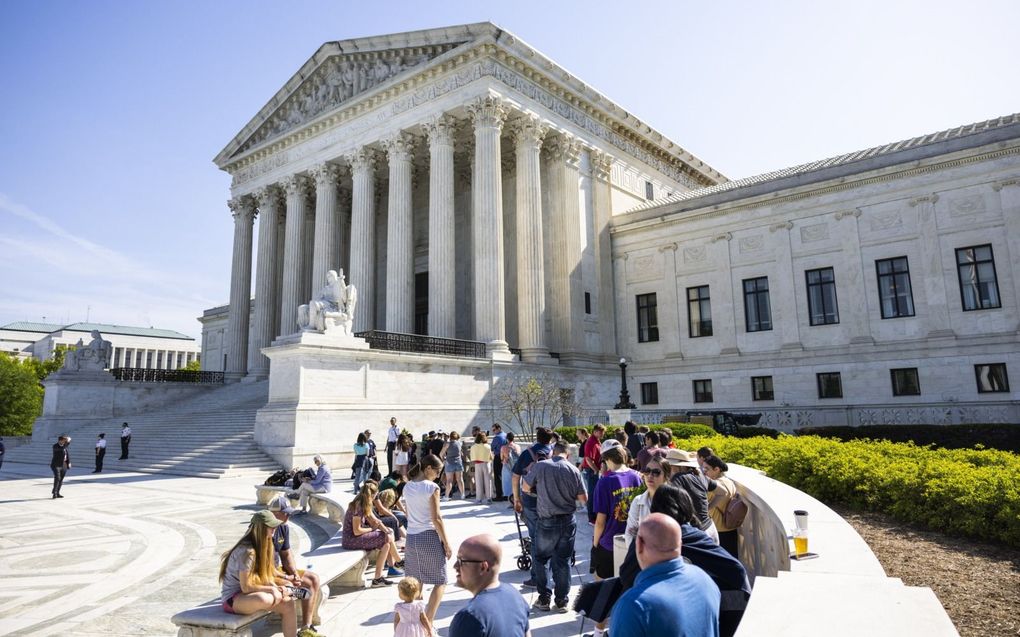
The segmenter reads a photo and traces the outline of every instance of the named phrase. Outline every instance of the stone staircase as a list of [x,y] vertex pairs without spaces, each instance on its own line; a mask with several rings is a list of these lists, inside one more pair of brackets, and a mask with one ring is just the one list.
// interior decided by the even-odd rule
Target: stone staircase
[[[72,463],[76,469],[92,468],[94,463],[94,444],[99,432],[105,432],[108,444],[103,473],[122,471],[156,473],[213,478],[249,476],[260,482],[267,476],[281,467],[255,445],[253,435],[256,411],[267,401],[268,382],[229,384],[171,406],[129,416],[123,416],[80,427],[68,432],[73,438],[71,449]],[[49,466],[53,441],[36,441],[10,450],[6,460],[15,463],[28,463]],[[133,433],[129,460],[119,460],[121,423],[129,422]]]

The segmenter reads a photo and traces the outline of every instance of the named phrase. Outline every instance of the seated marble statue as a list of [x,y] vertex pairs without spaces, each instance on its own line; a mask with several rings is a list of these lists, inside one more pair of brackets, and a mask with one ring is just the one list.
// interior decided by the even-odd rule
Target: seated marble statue
[[65,352],[63,369],[73,371],[102,371],[108,368],[112,355],[112,342],[102,339],[99,330],[91,330],[92,339],[87,346],[83,344],[83,339],[79,339],[75,349],[70,349]]
[[356,290],[353,285],[346,285],[343,271],[329,270],[326,283],[314,299],[307,304],[299,307],[297,320],[299,328],[303,331],[312,331],[322,333],[341,333],[348,336],[352,335],[354,309],[356,302]]

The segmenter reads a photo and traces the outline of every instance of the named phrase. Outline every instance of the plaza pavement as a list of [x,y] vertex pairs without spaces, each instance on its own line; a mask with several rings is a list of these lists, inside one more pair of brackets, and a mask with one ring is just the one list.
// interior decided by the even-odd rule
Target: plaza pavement
[[[255,506],[251,479],[209,479],[116,472],[114,459],[103,474],[90,474],[91,467],[73,467],[64,483],[63,499],[51,500],[52,475],[47,467],[7,462],[0,471],[0,516],[5,520],[0,538],[0,635],[58,635],[120,637],[143,635],[176,636],[172,614],[219,596],[218,556],[240,537]],[[398,597],[393,587],[375,589],[335,591],[324,607],[320,632],[331,637],[392,635],[392,608]],[[519,547],[514,517],[505,502],[482,506],[458,499],[441,505],[454,550],[465,537],[484,532],[495,534],[504,548],[501,580],[518,586],[527,576],[515,568]],[[579,635],[581,618],[572,613],[532,613],[531,625],[534,637]],[[299,553],[323,541],[334,527],[316,516],[300,516],[291,522]],[[455,585],[451,559],[447,592],[435,622],[440,635],[446,635],[452,617],[471,596]],[[577,568],[572,571],[572,599],[580,582],[591,581],[586,568],[592,528],[578,515]],[[347,479],[335,483],[335,492],[349,494],[353,484]],[[538,596],[527,588],[523,598],[530,604]],[[271,626],[255,634],[274,634]]]

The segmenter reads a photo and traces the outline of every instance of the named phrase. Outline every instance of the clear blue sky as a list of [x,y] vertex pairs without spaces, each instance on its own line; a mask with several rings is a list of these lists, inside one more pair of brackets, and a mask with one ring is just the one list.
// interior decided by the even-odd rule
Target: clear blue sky
[[228,210],[229,180],[210,160],[324,41],[489,20],[511,31],[732,179],[1019,111],[1020,4],[1014,1],[752,2],[442,2],[86,1],[4,0],[0,10],[0,324],[15,320],[80,320],[171,328],[198,337],[200,311],[228,299],[232,229]]

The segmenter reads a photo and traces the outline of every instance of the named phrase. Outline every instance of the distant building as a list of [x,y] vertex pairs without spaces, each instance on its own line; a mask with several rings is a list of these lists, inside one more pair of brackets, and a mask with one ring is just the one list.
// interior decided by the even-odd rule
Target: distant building
[[[229,310],[229,304],[218,306],[204,310],[203,315],[197,319],[202,325],[201,362],[203,371],[209,371],[218,372],[225,371],[228,347],[227,330]],[[254,299],[251,304],[250,319],[254,317]]]
[[152,369],[177,369],[185,367],[191,361],[200,360],[200,349],[194,338],[172,330],[153,328],[133,327],[81,322],[70,324],[59,324],[28,322],[14,322],[0,327],[0,350],[23,357],[32,356],[43,361],[51,358],[58,346],[74,346],[80,339],[88,343],[91,330],[99,330],[104,339],[113,343],[112,367],[126,367]]

